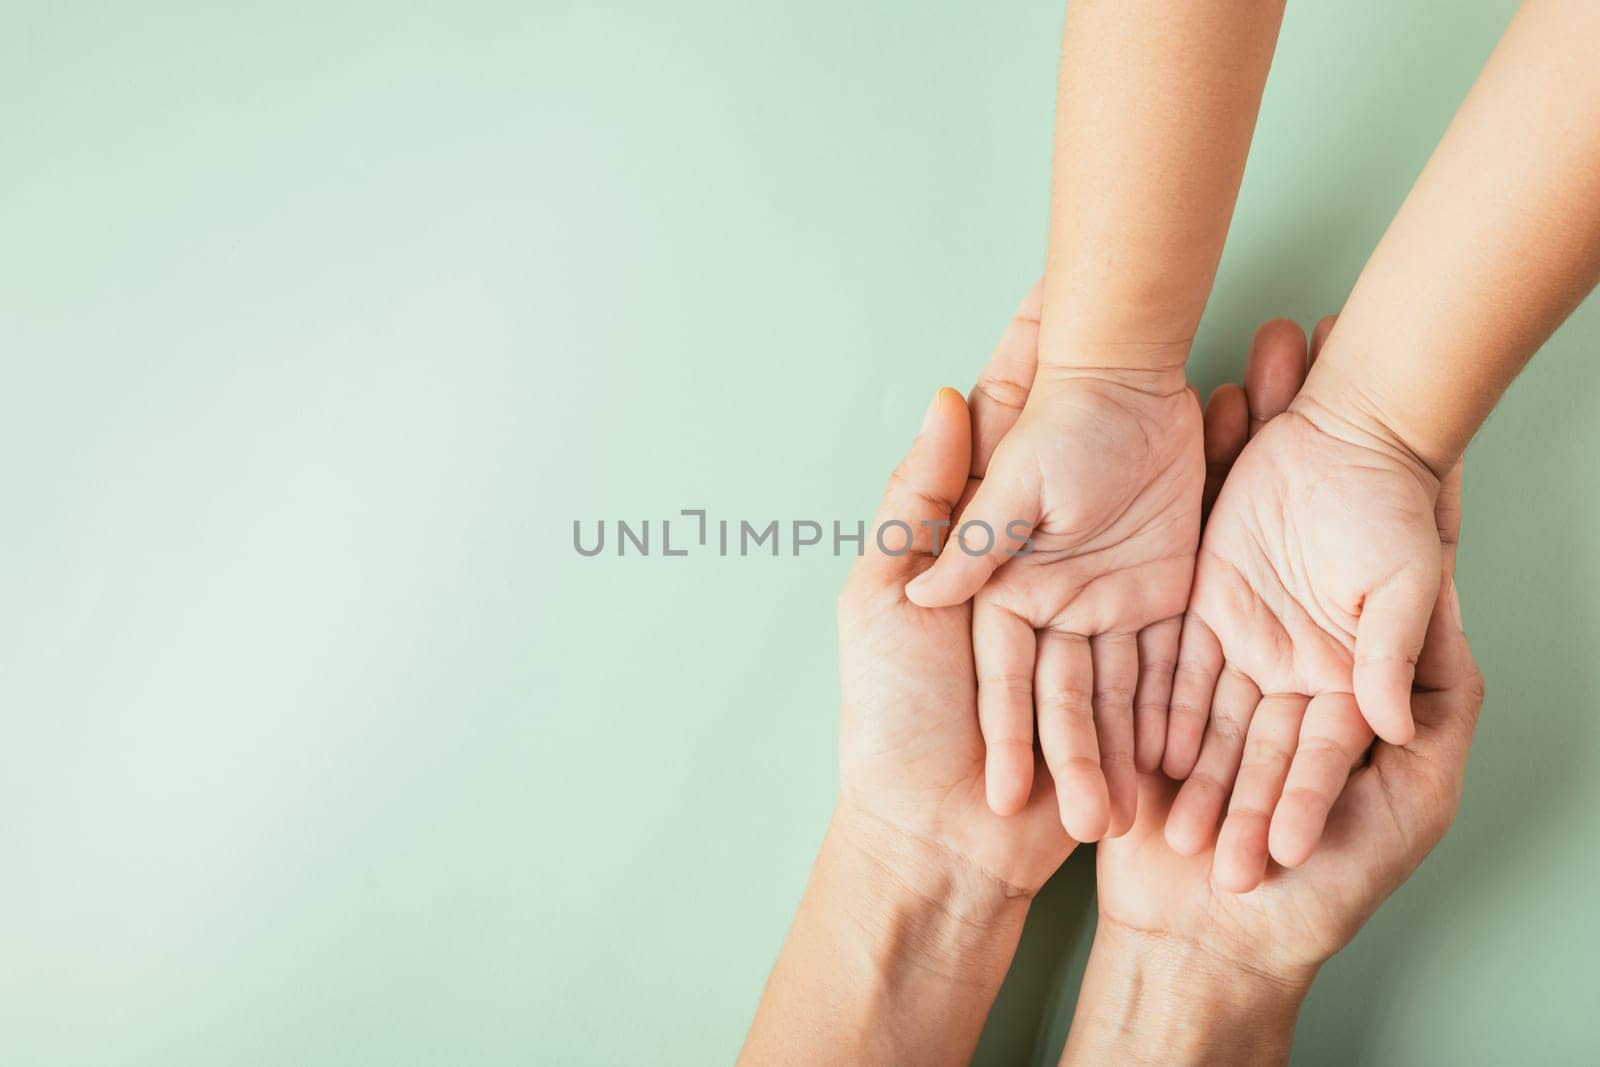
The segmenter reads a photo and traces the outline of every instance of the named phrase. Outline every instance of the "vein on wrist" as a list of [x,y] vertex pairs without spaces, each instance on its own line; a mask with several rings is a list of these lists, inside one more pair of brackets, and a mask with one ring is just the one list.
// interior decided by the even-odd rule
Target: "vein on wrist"
[[948,848],[905,831],[876,816],[841,804],[829,831],[825,851],[831,853],[846,886],[842,904],[881,958],[912,962],[955,979],[996,965],[1003,976],[1033,895],[978,868]]
[[1296,1018],[1315,973],[1315,967],[1272,967],[1240,963],[1197,941],[1162,936],[1118,926],[1102,915],[1063,1064],[1092,1063],[1114,1050],[1120,1062],[1176,1064],[1225,1062],[1245,1064],[1286,1062]]

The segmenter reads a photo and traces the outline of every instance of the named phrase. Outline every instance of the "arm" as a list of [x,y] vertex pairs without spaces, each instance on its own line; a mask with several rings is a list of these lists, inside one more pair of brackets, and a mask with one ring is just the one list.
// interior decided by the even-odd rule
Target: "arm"
[[1136,768],[1149,769],[1160,760],[1179,621],[1189,597],[1205,473],[1198,406],[1185,387],[1184,364],[1220,259],[1283,9],[1283,0],[1072,0],[1064,33],[1050,235],[1035,375],[980,397],[1021,411],[1000,444],[971,471],[983,480],[935,565],[906,589],[914,603],[936,609],[975,598],[972,633],[978,681],[978,712],[988,750],[988,800],[995,812],[1009,815],[1033,796],[1035,740],[1055,781],[1063,827],[1079,841],[1122,832],[1134,819]]
[[908,841],[867,819],[841,812],[830,827],[793,926],[768,983],[740,1063],[968,1063],[1020,937],[1029,898],[1005,893],[993,880],[951,864],[949,856]]
[[[973,418],[958,393],[940,390],[909,453],[893,477],[872,529],[894,520],[916,533],[908,551],[891,556],[871,533],[839,600],[840,691],[840,800],[795,920],[765,990],[740,1061],[744,1064],[902,1062],[937,1064],[967,1061],[1015,950],[1030,900],[1075,846],[1063,830],[1048,782],[1013,815],[1002,819],[985,804],[983,743],[977,720],[969,604],[924,611],[904,599],[905,583],[931,563],[935,523],[948,521],[968,483]],[[1019,346],[1031,352],[1032,334],[1012,330],[996,354],[997,363],[1013,364]]]
[[1164,766],[1173,778],[1198,773],[1170,839],[1188,849],[1208,841],[1238,760],[1237,744],[1264,693],[1290,693],[1311,700],[1302,737],[1316,740],[1295,764],[1271,824],[1271,856],[1287,866],[1302,863],[1316,843],[1348,762],[1363,753],[1373,732],[1392,744],[1405,744],[1414,730],[1409,703],[1414,667],[1439,585],[1443,550],[1433,514],[1444,477],[1516,372],[1600,277],[1600,72],[1591,61],[1600,35],[1600,8],[1583,0],[1529,0],[1520,11],[1360,278],[1301,395],[1244,452],[1220,494],[1199,551],[1170,704]]
[[1600,64],[1600,6],[1584,0],[1528,0],[1517,15],[1362,274],[1308,386],[1305,407],[1359,422],[1417,457],[1439,476],[1454,463],[1517,372],[1600,279]]
[[[1096,856],[1099,922],[1063,1063],[1276,1064],[1287,1062],[1298,1010],[1322,965],[1351,939],[1442,838],[1458,806],[1470,742],[1482,700],[1482,683],[1462,629],[1454,585],[1448,578],[1432,613],[1410,700],[1417,730],[1406,747],[1378,744],[1362,766],[1342,759],[1340,800],[1329,815],[1329,841],[1301,865],[1266,873],[1266,840],[1256,842],[1250,894],[1238,895],[1241,869],[1223,846],[1180,852],[1162,834],[1180,802],[1173,783],[1155,774],[1142,780],[1138,819],[1129,835],[1101,843]],[[1243,398],[1233,386],[1216,392],[1207,408],[1206,447],[1223,474],[1244,450],[1250,424],[1267,423],[1286,409],[1305,375],[1305,351],[1280,329],[1253,349]],[[1264,705],[1250,728],[1251,749],[1236,797],[1237,813],[1259,822],[1288,775],[1290,754],[1302,707],[1279,700]],[[1437,516],[1441,535],[1453,544],[1459,531],[1459,467],[1446,479]]]
[[1174,372],[1180,388],[1189,346],[1210,293],[1234,207],[1283,12],[1284,0],[1196,0],[1178,5],[1162,0],[1072,0],[1066,17],[1058,97],[1051,216],[1040,349],[1041,369],[1096,367]]

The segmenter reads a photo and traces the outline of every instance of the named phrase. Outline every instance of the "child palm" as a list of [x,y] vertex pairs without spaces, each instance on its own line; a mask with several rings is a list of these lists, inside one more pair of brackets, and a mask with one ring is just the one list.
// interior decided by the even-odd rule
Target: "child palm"
[[[1019,810],[1033,794],[1035,717],[1040,750],[1055,782],[1062,824],[1077,840],[1093,840],[1131,825],[1136,801],[1135,702],[1143,665],[1170,669],[1192,574],[1205,473],[1199,404],[1180,378],[1139,374],[1082,376],[1035,369],[1037,291],[995,355],[973,399],[978,444],[973,473],[983,479],[958,519],[967,536],[947,544],[934,567],[906,591],[912,601],[930,608],[958,603],[974,595],[972,638],[978,681],[978,712],[987,749],[985,778],[989,805],[1001,815]],[[1162,721],[1139,727],[1139,755],[1154,738],[1145,766],[1159,757]],[[1020,519],[1031,536],[1031,550],[1015,556],[1006,529]],[[983,455],[998,423],[1007,425],[991,457]],[[984,527],[997,535],[990,547]]]

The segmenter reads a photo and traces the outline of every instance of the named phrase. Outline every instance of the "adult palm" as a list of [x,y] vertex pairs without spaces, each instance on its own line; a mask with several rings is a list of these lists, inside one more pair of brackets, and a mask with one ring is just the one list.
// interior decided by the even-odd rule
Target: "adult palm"
[[1230,964],[1298,984],[1347,942],[1442,838],[1457,808],[1468,749],[1482,699],[1482,682],[1461,629],[1452,583],[1434,614],[1417,668],[1418,687],[1411,701],[1418,732],[1404,748],[1379,743],[1370,762],[1354,771],[1331,813],[1321,847],[1298,869],[1274,868],[1253,892],[1241,894],[1218,888],[1212,880],[1210,850],[1189,856],[1174,851],[1163,836],[1163,822],[1176,791],[1175,784],[1154,774],[1143,779],[1138,821],[1128,836],[1100,844],[1097,860],[1101,920],[1133,936],[1175,940],[1224,958]]
[[[1038,774],[1031,796],[1016,816],[997,816],[985,801],[985,749],[977,718],[969,603],[929,610],[908,602],[904,585],[932,564],[933,523],[948,522],[966,485],[970,466],[971,429],[967,406],[953,390],[942,390],[933,402],[921,434],[891,480],[873,529],[886,531],[881,543],[869,533],[866,550],[849,577],[839,603],[842,704],[841,741],[841,811],[849,817],[871,819],[918,843],[960,858],[1008,892],[1034,893],[1075,847],[1060,823],[1048,774]],[[903,530],[914,534],[908,551],[898,554]]]

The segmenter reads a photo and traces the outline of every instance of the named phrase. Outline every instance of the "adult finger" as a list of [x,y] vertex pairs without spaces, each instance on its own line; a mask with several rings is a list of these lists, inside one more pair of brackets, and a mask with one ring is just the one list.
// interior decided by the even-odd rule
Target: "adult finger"
[[1459,461],[1446,475],[1441,483],[1435,509],[1435,517],[1441,543],[1443,571],[1446,576],[1454,576],[1462,519],[1463,464]]
[[1306,373],[1307,340],[1299,325],[1288,319],[1273,319],[1260,326],[1253,338],[1245,374],[1245,389],[1249,410],[1249,434],[1252,438],[1269,421],[1286,410],[1303,383]]
[[1249,432],[1249,409],[1244,390],[1235,383],[1225,383],[1213,391],[1204,409],[1203,427],[1206,476],[1202,500],[1202,515],[1208,515],[1227,475],[1246,443]]
[[1019,416],[1030,392],[1037,368],[1037,354],[1043,283],[1041,278],[1024,298],[976,382],[969,396],[973,441],[971,475],[980,478],[985,474],[994,450]]
[[965,403],[957,391],[945,387],[937,392],[912,447],[891,476],[871,532],[867,534],[858,568],[865,579],[880,585],[900,582],[927,567],[941,523],[947,523],[964,486],[970,455],[970,426]]
[[1335,326],[1339,316],[1336,314],[1323,317],[1314,327],[1311,337],[1308,358],[1308,364],[1314,364],[1321,354]]

